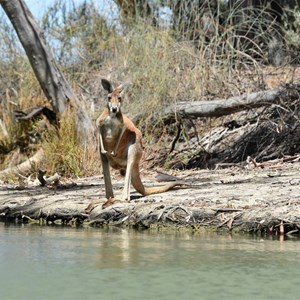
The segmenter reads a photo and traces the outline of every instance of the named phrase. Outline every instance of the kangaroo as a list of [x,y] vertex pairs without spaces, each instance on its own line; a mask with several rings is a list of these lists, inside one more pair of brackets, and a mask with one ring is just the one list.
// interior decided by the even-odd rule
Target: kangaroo
[[106,198],[109,200],[103,205],[103,209],[115,202],[111,180],[110,171],[110,166],[120,171],[121,175],[125,176],[124,186],[120,201],[125,202],[130,201],[130,184],[131,182],[136,191],[144,196],[154,194],[165,192],[176,186],[186,184],[180,181],[174,181],[162,186],[150,187],[145,187],[142,182],[140,177],[139,164],[143,154],[142,137],[142,133],[127,116],[123,114],[121,110],[122,102],[122,96],[124,92],[124,84],[115,88],[108,80],[102,78],[101,82],[103,87],[108,93],[107,106],[99,117],[96,122],[98,137],[100,156],[102,164],[105,186]]

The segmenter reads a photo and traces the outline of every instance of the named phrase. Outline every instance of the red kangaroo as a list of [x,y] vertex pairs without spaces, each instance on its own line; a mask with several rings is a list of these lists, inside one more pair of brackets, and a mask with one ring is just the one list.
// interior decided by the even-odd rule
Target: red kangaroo
[[115,88],[107,79],[102,79],[102,86],[108,93],[107,106],[99,117],[96,122],[98,134],[100,155],[102,164],[105,186],[107,202],[102,207],[106,207],[114,202],[114,195],[111,181],[110,170],[110,166],[115,169],[120,170],[120,173],[125,177],[125,181],[121,199],[122,202],[128,202],[130,199],[130,182],[136,190],[136,191],[145,196],[146,195],[161,193],[167,191],[176,186],[185,184],[181,181],[174,181],[162,186],[150,187],[145,187],[142,182],[140,176],[139,165],[143,152],[142,139],[142,135],[140,131],[133,123],[130,119],[121,112],[122,96],[124,89],[123,84]]

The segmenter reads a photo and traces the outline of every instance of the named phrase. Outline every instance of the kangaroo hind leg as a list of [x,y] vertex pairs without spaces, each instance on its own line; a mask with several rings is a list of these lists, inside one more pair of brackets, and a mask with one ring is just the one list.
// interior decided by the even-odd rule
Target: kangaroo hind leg
[[125,176],[124,186],[122,194],[122,201],[130,201],[130,188],[132,175],[134,163],[136,158],[136,148],[135,144],[133,144],[128,147],[127,165],[126,169]]
[[101,153],[100,152],[102,166],[104,179],[106,195],[107,200],[108,199],[113,199],[114,197],[110,173],[110,168],[108,159],[106,155]]

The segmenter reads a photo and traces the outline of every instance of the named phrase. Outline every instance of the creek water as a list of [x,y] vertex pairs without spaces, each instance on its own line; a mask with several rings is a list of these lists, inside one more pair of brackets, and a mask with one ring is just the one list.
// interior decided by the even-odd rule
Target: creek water
[[107,229],[33,226],[27,225],[18,226],[9,224],[0,223],[0,299],[150,299],[296,299],[300,299],[300,239],[283,239],[242,236],[221,235],[205,233],[190,233],[174,231],[168,233],[119,229]]

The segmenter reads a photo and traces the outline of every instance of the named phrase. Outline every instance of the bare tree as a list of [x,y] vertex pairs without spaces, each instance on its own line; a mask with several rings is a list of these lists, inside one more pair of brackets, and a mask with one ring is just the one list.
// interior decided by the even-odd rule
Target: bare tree
[[75,114],[77,127],[78,137],[82,143],[86,143],[93,138],[93,127],[90,119],[84,110],[79,100],[72,90],[64,75],[60,70],[50,48],[47,44],[43,36],[43,34],[36,22],[32,14],[23,0],[0,0],[0,3],[14,27],[23,46],[36,76],[45,95],[51,104],[53,111],[57,114],[58,118],[62,117],[68,108]]

